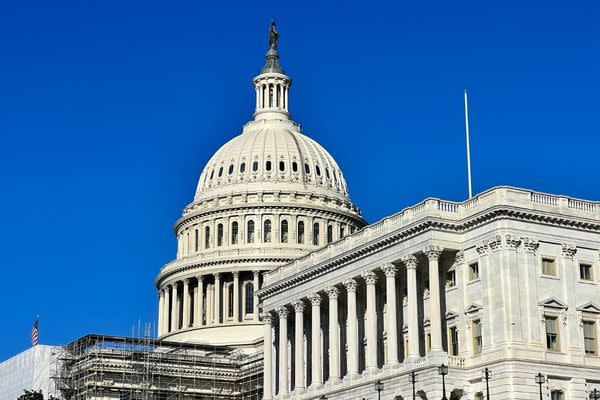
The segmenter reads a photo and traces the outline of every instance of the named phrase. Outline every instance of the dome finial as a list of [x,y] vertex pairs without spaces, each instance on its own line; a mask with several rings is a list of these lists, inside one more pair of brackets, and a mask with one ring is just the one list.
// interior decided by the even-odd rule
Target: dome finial
[[279,55],[277,50],[279,35],[278,31],[276,29],[276,22],[273,18],[269,30],[269,48],[266,55],[266,61],[264,66],[261,70],[261,74],[270,72],[279,73],[283,74],[284,72],[279,63]]

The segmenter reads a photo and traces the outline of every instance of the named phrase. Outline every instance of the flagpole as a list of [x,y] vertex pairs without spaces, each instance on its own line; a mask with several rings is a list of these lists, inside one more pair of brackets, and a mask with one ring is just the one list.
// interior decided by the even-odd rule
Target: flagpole
[[468,189],[469,199],[472,198],[472,193],[471,170],[470,147],[469,130],[468,107],[468,98],[467,91],[465,88],[464,93],[464,98],[465,116],[466,138],[467,165],[468,173]]

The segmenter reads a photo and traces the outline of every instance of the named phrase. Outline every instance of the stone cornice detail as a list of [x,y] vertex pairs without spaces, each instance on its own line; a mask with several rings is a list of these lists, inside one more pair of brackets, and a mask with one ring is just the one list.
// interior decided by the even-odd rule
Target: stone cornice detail
[[561,244],[562,250],[562,254],[564,258],[571,260],[573,259],[577,251],[577,250],[576,246],[570,243],[563,243]]
[[537,251],[540,245],[538,240],[528,237],[521,237],[522,242],[523,244],[523,248],[526,252],[535,254]]

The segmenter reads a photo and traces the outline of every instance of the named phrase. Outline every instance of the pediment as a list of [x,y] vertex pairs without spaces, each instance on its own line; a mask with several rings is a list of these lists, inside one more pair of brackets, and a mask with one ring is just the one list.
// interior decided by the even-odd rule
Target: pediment
[[567,304],[560,300],[554,297],[551,297],[539,303],[539,305],[546,308],[561,309],[568,309],[568,308]]
[[587,304],[582,305],[577,308],[577,311],[585,312],[589,313],[600,314],[600,307],[595,304],[591,302],[585,303]]
[[446,320],[450,320],[458,318],[458,314],[452,311],[448,311],[445,316]]
[[465,310],[465,314],[474,314],[479,312],[482,310],[482,306],[478,304],[470,304]]

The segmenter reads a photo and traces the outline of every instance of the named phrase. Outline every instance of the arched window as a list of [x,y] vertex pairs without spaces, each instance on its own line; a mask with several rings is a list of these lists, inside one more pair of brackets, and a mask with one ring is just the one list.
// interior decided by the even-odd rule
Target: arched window
[[332,225],[328,225],[327,228],[327,243],[331,243],[333,240],[333,227]]
[[210,176],[210,180],[212,180],[214,176],[214,170],[212,170]]
[[293,161],[295,162],[292,162],[292,170],[293,172],[297,172],[298,170],[298,166],[297,162]]
[[198,252],[199,248],[199,233],[198,229],[195,229],[195,251]]
[[330,179],[330,175],[329,170],[327,167],[325,170],[327,179]]
[[271,171],[271,161],[266,161],[266,171]]
[[248,283],[246,286],[246,290],[245,313],[248,314],[253,314],[254,308],[254,288],[253,283]]
[[271,240],[271,221],[268,219],[264,221],[263,238],[263,242],[270,242]]
[[234,289],[233,284],[230,284],[227,289],[228,293],[228,317],[233,317],[234,309]]
[[245,171],[245,163],[241,163],[240,166],[240,173],[244,173]]
[[299,221],[298,223],[297,230],[297,240],[299,244],[304,244],[304,234],[305,236],[304,229],[304,223],[303,221]]
[[247,224],[247,243],[254,243],[255,238],[255,234],[254,229],[255,231],[255,225],[254,221],[250,220]]
[[217,246],[222,246],[223,244],[223,226],[222,224],[218,224],[217,229]]
[[279,164],[279,170],[282,172],[286,171],[285,170],[285,163],[284,161],[280,161]]
[[319,225],[318,223],[314,223],[313,228],[313,245],[319,245]]
[[252,166],[252,170],[255,172],[258,171],[258,161],[254,161]]
[[[306,174],[310,174],[310,167],[308,163],[305,163],[305,172]],[[211,178],[212,180],[212,177]]]
[[283,243],[287,243],[288,241],[288,221],[286,220],[282,220],[281,223],[280,232],[281,230],[281,242]]
[[231,228],[231,243],[234,244],[238,244],[238,235],[239,233],[238,222],[233,222]]
[[210,246],[210,227],[206,226],[205,229],[205,247],[207,250]]
[[221,177],[223,172],[223,168],[222,166],[219,168],[218,177]]
[[321,176],[321,171],[319,166],[317,165],[316,164],[315,168],[317,176]]
[[231,175],[233,173],[234,169],[234,165],[232,163],[229,167],[228,174]]
[[344,238],[345,234],[344,226],[340,226],[340,238]]

